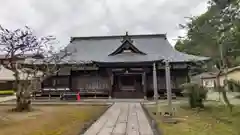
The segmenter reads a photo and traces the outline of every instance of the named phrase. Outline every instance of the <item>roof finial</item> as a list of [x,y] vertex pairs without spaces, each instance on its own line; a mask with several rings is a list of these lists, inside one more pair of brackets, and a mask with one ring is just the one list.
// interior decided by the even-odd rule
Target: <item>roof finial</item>
[[129,43],[133,43],[133,39],[132,41],[131,38],[128,34],[128,31],[126,31],[126,34],[123,38],[121,42],[124,43],[126,41],[131,42]]

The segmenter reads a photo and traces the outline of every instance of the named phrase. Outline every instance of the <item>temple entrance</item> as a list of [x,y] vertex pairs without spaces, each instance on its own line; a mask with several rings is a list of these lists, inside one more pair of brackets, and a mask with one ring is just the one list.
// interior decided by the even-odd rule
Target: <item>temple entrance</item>
[[121,75],[116,75],[114,78],[114,85],[115,87],[113,93],[113,97],[118,98],[142,98],[144,97],[142,87],[142,75],[140,74],[119,74]]
[[136,91],[135,82],[136,84],[136,76],[125,75],[123,76],[119,76],[119,82],[120,88],[118,88],[122,91]]

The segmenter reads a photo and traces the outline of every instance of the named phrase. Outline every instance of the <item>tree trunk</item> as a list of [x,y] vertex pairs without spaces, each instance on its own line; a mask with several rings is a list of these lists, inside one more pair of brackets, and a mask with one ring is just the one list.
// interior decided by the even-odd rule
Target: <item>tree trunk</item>
[[25,111],[31,111],[31,99],[26,98],[23,96],[17,96],[17,104],[15,110],[16,111],[20,112]]
[[16,103],[16,108],[14,108],[14,111],[20,112],[25,111],[31,111],[31,95],[29,91],[23,91],[23,89],[25,90],[27,89],[22,88],[20,84],[18,87],[18,91],[16,95],[16,100],[17,98]]
[[[227,83],[226,85],[227,81],[226,83],[227,80],[225,80],[226,78],[224,80],[224,84],[222,88],[220,85],[220,79],[219,81],[220,76],[220,72],[217,76],[217,86],[219,94],[219,101],[221,101],[220,94],[221,92],[222,94],[223,100],[225,104],[226,104],[230,111],[231,113],[233,109],[233,106],[230,102],[227,96],[227,91],[226,93],[227,89],[226,87]],[[225,72],[224,74],[226,74]]]
[[224,74],[224,86],[222,92],[222,94],[224,101],[227,105],[231,112],[232,112],[233,106],[230,102],[227,96],[227,91],[229,91],[228,86],[228,75],[227,77],[228,71],[228,66],[226,64],[227,59],[222,59],[225,61],[224,65],[225,63],[223,71],[224,70],[223,72]]

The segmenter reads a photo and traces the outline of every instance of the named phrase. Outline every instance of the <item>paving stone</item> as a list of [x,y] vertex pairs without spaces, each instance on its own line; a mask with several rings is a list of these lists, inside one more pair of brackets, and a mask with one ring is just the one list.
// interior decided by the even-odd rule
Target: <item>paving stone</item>
[[127,123],[118,123],[115,128],[113,132],[113,134],[125,134],[127,126]]
[[112,135],[112,132],[113,128],[104,128],[96,135]]
[[153,135],[153,133],[146,117],[140,104],[141,103],[130,103],[125,102],[119,103],[119,102],[112,105],[94,124],[83,134],[86,135]]

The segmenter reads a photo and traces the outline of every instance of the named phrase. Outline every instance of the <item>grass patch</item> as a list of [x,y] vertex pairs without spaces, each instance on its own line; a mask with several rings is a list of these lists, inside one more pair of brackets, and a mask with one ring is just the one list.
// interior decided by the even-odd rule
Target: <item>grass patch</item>
[[[158,116],[156,116],[151,113],[152,117],[156,120],[161,131],[165,135],[174,135],[178,134],[191,135],[239,135],[240,133],[240,129],[238,125],[240,125],[240,106],[235,106],[234,110],[231,114],[228,109],[229,108],[227,108],[223,106],[215,106],[211,105],[213,106],[207,106],[204,110],[199,112],[195,110],[193,110],[186,106],[183,106],[177,107],[176,118],[180,120],[180,122],[176,124],[171,124],[163,123],[162,118]],[[147,106],[148,111],[153,112],[155,112],[155,107],[153,107]],[[167,106],[164,106],[160,107],[161,110],[162,111],[166,110]]]
[[14,93],[14,91],[12,90],[0,90],[0,95],[13,95]]
[[107,106],[83,106],[78,105],[74,106],[34,106],[35,110],[33,112],[25,113],[21,113],[11,112],[7,111],[13,106],[1,106],[0,111],[0,135],[8,135],[6,134],[12,135],[16,134],[27,135],[77,135],[83,130],[87,123],[98,118],[107,108]]

